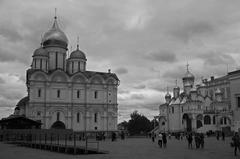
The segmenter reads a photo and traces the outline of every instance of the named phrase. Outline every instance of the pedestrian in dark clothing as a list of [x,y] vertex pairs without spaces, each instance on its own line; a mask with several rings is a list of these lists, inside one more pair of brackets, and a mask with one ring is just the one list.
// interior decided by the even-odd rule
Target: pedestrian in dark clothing
[[151,138],[152,138],[152,142],[155,142],[155,135],[156,134],[152,133]]
[[234,136],[232,137],[234,150],[234,154],[236,157],[237,153],[237,148],[240,152],[240,138],[237,132],[236,132]]
[[112,141],[115,141],[116,139],[116,133],[114,131],[112,134]]
[[201,148],[204,148],[204,134],[202,132],[199,137],[200,138],[200,142]]
[[166,146],[167,142],[167,137],[165,133],[164,132],[162,138],[163,144],[163,148],[166,148],[167,144]]
[[192,150],[192,142],[193,138],[191,132],[187,137],[188,144],[188,148],[191,148]]
[[194,136],[195,141],[196,149],[198,149],[200,145],[200,139],[198,134],[195,134],[195,138]]
[[122,130],[120,137],[121,135],[121,140],[124,140],[125,139],[125,135],[123,131]]
[[225,141],[225,134],[226,133],[222,132],[222,140]]
[[216,136],[217,140],[219,140],[219,133],[218,131]]

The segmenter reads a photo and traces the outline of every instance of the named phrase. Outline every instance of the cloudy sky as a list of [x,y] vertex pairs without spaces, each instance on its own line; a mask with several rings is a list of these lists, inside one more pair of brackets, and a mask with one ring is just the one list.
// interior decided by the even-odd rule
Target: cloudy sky
[[57,8],[57,13],[59,24],[68,37],[69,41],[69,50],[76,49],[77,35],[80,39],[80,49],[87,54],[87,69],[95,71],[107,71],[109,68],[118,75],[121,81],[118,94],[119,112],[119,121],[127,120],[131,112],[137,110],[151,119],[158,114],[158,105],[164,102],[164,97],[167,85],[171,90],[175,83],[176,78],[180,87],[182,86],[181,79],[186,70],[186,66],[187,60],[190,65],[190,70],[195,76],[197,83],[203,77],[208,78],[213,75],[216,76],[224,76],[228,71],[239,69],[240,51],[240,0],[177,0],[173,1],[165,0],[94,0],[43,0],[39,1],[29,0],[0,0],[0,117],[8,116],[13,110],[18,100],[26,95],[25,76],[25,72],[29,67],[31,63],[33,51],[40,46],[40,40],[42,35],[52,26],[54,14],[54,8]]

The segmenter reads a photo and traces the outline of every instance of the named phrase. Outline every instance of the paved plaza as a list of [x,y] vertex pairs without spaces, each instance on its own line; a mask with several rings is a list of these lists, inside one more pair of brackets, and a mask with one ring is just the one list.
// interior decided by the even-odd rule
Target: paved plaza
[[217,142],[216,138],[211,137],[205,139],[205,149],[188,149],[186,140],[178,140],[174,139],[168,140],[168,144],[166,149],[160,149],[155,141],[155,144],[148,138],[130,138],[123,141],[119,140],[115,142],[111,142],[110,140],[102,141],[100,143],[100,149],[107,150],[111,153],[108,154],[88,155],[78,155],[76,156],[42,150],[22,147],[20,147],[13,145],[0,143],[0,158],[3,159],[75,159],[79,158],[88,159],[146,159],[229,159],[240,158],[240,154],[236,157],[233,156],[233,148],[230,147],[231,138],[228,138],[224,141],[218,140]]

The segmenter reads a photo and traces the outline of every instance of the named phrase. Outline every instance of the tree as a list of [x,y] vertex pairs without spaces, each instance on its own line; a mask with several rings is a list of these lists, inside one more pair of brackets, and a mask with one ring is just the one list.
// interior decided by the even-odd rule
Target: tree
[[140,114],[136,111],[134,111],[130,116],[131,118],[128,123],[127,126],[128,131],[130,135],[136,135],[143,134],[147,134],[152,128],[150,120],[145,117],[145,116]]

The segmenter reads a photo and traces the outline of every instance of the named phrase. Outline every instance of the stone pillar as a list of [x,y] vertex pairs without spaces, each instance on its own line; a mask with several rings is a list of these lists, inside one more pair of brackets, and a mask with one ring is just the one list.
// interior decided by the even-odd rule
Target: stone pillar
[[192,131],[196,131],[197,130],[197,126],[196,122],[197,122],[195,114],[194,116],[193,114],[191,119],[192,125]]

